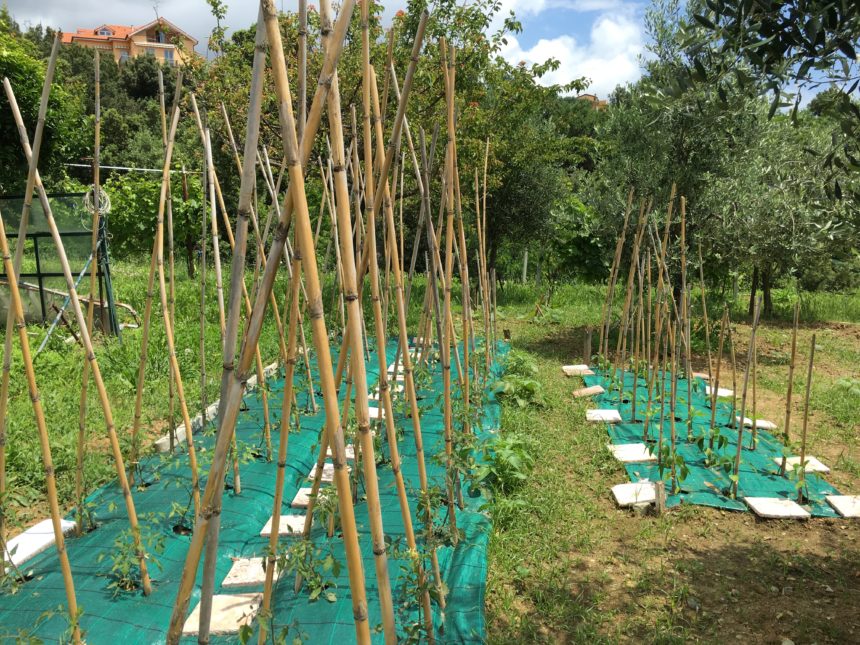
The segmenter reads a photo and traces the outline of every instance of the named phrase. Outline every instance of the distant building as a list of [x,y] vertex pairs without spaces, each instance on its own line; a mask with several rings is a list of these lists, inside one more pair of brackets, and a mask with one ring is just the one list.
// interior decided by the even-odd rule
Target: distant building
[[605,100],[599,99],[596,95],[592,94],[583,94],[576,97],[578,99],[589,102],[594,109],[601,110],[606,109],[609,103]]
[[162,17],[140,26],[132,26],[104,24],[92,29],[79,29],[74,33],[63,33],[62,40],[63,44],[76,44],[86,47],[109,52],[118,63],[141,56],[151,55],[161,62],[171,65],[183,65],[194,53],[194,48],[198,41],[175,25]]

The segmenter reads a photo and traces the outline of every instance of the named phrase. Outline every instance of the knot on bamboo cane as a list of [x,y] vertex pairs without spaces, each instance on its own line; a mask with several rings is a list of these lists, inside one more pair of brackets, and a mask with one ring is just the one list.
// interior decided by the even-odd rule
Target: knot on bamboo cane
[[365,603],[361,603],[353,609],[353,615],[355,621],[359,621],[366,622],[368,618],[367,617],[367,611]]
[[14,327],[16,331],[20,331],[25,328],[25,326],[24,322],[16,319],[16,321]]
[[55,470],[53,465],[49,465],[45,465],[44,471],[47,477],[53,477]]
[[359,433],[366,434],[370,431],[370,424],[368,423],[359,423],[358,425],[358,429]]
[[41,396],[39,392],[35,392],[30,394],[30,398],[33,403],[37,403],[41,400]]
[[286,467],[286,460],[281,461],[279,460],[276,465],[277,465],[277,467],[282,469]]
[[332,170],[336,173],[339,172],[344,172],[345,170],[345,165],[342,163],[337,163],[332,166]]
[[309,317],[313,320],[322,319],[324,315],[323,304],[321,295],[316,295],[313,300],[308,303]]
[[348,302],[350,302],[354,301],[358,299],[358,297],[357,293],[350,291],[352,292],[349,292],[344,295],[344,299]]
[[[288,232],[287,228],[283,222],[279,222],[275,228],[273,236],[273,243],[279,243],[284,242],[287,236]],[[294,251],[294,255],[298,253],[297,246]]]
[[324,77],[321,77],[318,82],[318,86],[326,88],[327,90],[331,88],[333,79],[332,75],[328,75]]
[[0,448],[4,447],[6,444],[6,435],[5,431],[0,431]]
[[221,512],[221,508],[213,506],[204,506],[200,512],[201,518],[206,521],[210,520],[214,516],[219,516]]
[[372,551],[374,556],[378,556],[376,557],[382,556],[386,554],[386,550],[385,547],[380,548],[374,547]]

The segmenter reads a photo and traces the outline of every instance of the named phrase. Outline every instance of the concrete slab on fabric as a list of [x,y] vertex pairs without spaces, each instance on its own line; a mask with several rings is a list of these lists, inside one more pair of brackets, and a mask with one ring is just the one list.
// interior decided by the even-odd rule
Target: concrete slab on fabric
[[605,389],[599,385],[595,385],[589,387],[581,388],[573,392],[573,396],[577,398],[599,395],[605,393]]
[[[255,615],[259,609],[262,599],[262,593],[254,592],[250,593],[228,594],[220,594],[212,596],[212,610],[210,626],[210,633],[214,635],[221,635],[237,633],[242,626],[251,624]],[[183,628],[183,636],[189,636],[195,635],[199,632],[200,612],[200,605],[198,604],[185,621]]]
[[[805,465],[804,470],[808,473],[830,473],[830,468],[814,457],[806,455],[805,458]],[[793,470],[795,466],[800,464],[800,455],[786,458],[786,470]],[[772,460],[780,466],[783,458],[777,457]]]
[[[46,550],[55,544],[55,537],[52,520],[47,518],[29,528],[25,531],[7,541],[5,559],[12,562],[16,566],[20,566],[34,556]],[[75,529],[75,522],[61,519],[61,527],[64,535],[68,535]],[[9,553],[13,554],[10,559]]]
[[588,366],[583,364],[577,365],[568,365],[562,366],[563,373],[567,376],[578,376],[593,375],[594,373]]
[[610,444],[607,446],[614,457],[623,463],[639,463],[656,461],[657,457],[650,452],[647,445],[643,443],[631,443],[629,444]]
[[596,423],[602,422],[609,423],[621,423],[622,419],[618,411],[613,409],[590,409],[586,411],[586,421]]
[[860,495],[827,495],[826,500],[830,506],[834,508],[843,518],[860,518]]
[[[303,531],[306,515],[286,515],[282,514],[279,518],[279,528],[278,533],[283,536],[300,535]],[[272,534],[273,518],[270,517],[263,528],[260,532],[260,537],[268,537]]]
[[312,488],[300,488],[297,492],[291,503],[291,508],[307,508],[309,503]]
[[612,493],[618,505],[623,508],[643,504],[650,504],[656,502],[656,488],[654,482],[644,480],[639,482],[626,483],[617,485],[612,487]]
[[744,497],[744,501],[756,515],[763,518],[776,519],[808,519],[811,514],[798,504],[792,500],[784,498],[762,497]]

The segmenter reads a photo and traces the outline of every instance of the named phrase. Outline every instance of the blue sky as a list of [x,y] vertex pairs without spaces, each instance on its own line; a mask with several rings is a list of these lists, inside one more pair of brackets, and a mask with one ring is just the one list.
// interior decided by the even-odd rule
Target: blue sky
[[543,80],[549,83],[565,83],[580,77],[586,77],[592,82],[588,91],[605,98],[617,85],[637,80],[642,73],[638,58],[644,51],[645,38],[643,24],[644,4],[617,0],[540,0],[532,2],[520,0],[503,0],[504,11],[513,9],[523,25],[523,31],[511,39],[503,54],[511,62],[541,63],[551,56],[561,63],[559,69],[548,74]]
[[[510,38],[503,54],[512,63],[541,63],[550,57],[558,59],[562,66],[542,79],[547,83],[563,83],[584,76],[592,80],[591,91],[605,98],[616,85],[637,80],[640,74],[638,57],[644,50],[643,3],[623,0],[502,0],[503,9],[495,20],[497,25],[513,9],[523,26],[523,32]],[[205,42],[214,22],[205,0],[156,0],[149,2],[134,0],[117,0],[107,3],[102,0],[5,0],[14,17],[23,25],[40,23],[68,31],[86,27],[93,28],[106,22],[117,24],[143,24],[154,19],[156,4],[158,13],[199,39],[199,53],[205,53]],[[252,0],[226,0],[228,7],[227,28],[245,28],[255,21],[258,4]],[[386,6],[385,15],[388,19],[405,4],[404,0],[382,0]],[[284,10],[295,10],[297,0],[281,0]]]

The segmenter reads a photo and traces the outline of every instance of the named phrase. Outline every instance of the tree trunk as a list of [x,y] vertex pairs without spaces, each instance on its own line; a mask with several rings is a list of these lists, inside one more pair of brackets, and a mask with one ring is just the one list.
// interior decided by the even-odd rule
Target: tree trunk
[[539,250],[535,270],[535,283],[538,288],[541,283],[542,274],[543,254],[542,250]]
[[[488,266],[488,271],[497,269],[496,268],[497,253],[498,247],[497,242],[494,235],[490,237],[489,261]],[[498,281],[498,274],[497,279]]]
[[772,290],[772,270],[770,266],[768,266],[762,270],[761,281],[761,286],[763,293],[763,316],[766,318],[773,318],[773,306],[771,290]]
[[523,254],[522,275],[521,280],[524,285],[527,282],[528,274],[528,247],[526,247]]
[[754,265],[751,283],[749,303],[748,306],[748,316],[754,316],[755,308],[755,303],[759,280],[759,270],[757,266]]

